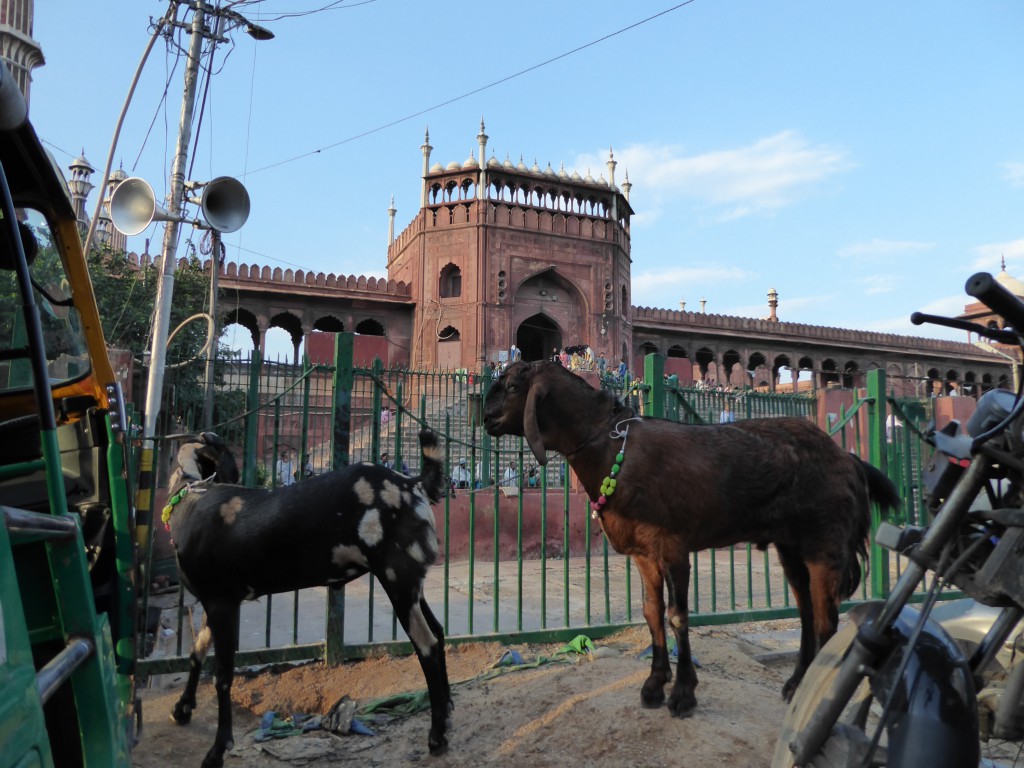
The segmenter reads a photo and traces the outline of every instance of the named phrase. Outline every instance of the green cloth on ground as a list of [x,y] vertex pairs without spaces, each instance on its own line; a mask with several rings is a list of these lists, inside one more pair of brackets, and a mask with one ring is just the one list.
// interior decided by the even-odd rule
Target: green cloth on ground
[[[475,678],[463,682],[470,682],[474,680],[488,680],[506,673],[520,670],[536,668],[550,663],[570,663],[570,656],[587,654],[592,652],[596,647],[592,640],[584,635],[578,635],[550,657],[541,656],[530,662],[509,663],[513,660],[523,658],[518,653],[506,652],[491,668]],[[368,703],[357,709],[360,716],[376,715],[390,717],[407,716],[430,708],[429,694],[426,688],[416,692],[403,693],[385,697]]]
[[260,730],[255,737],[255,741],[260,742],[267,741],[273,739],[280,739],[304,733],[306,731],[301,727],[297,727],[291,717],[285,718],[278,717],[272,712],[268,712],[262,717]]

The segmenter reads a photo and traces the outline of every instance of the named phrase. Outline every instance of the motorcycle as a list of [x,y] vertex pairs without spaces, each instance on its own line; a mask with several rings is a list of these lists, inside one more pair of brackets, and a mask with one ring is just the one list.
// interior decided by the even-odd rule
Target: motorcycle
[[[807,671],[790,704],[774,752],[771,768],[876,768],[1000,766],[981,754],[980,740],[1020,741],[1024,736],[1024,664],[1014,664],[1016,627],[1024,615],[1024,402],[1021,391],[991,390],[980,398],[965,435],[957,434],[957,426],[933,432],[930,437],[938,458],[925,478],[931,515],[928,525],[903,527],[883,522],[876,532],[876,543],[905,557],[908,563],[885,600],[861,604],[849,611],[850,622],[826,643]],[[914,313],[914,324],[931,323],[974,332],[1000,343],[1024,346],[1024,304],[986,272],[969,277],[964,290],[1006,320],[1006,329],[992,328],[957,319]],[[942,589],[953,587],[996,612],[979,620],[965,615],[951,627],[962,635],[957,641],[938,619],[950,626],[957,609],[935,607]]]
[[[980,671],[977,693],[979,739],[986,745],[982,750],[990,753],[987,757],[1004,756],[1007,752],[1017,753],[1022,745],[1011,741],[999,740],[995,734],[995,719],[1010,676],[1014,667],[1020,663],[1024,646],[1024,636],[1019,625],[999,650],[987,668]],[[932,611],[932,616],[957,644],[965,658],[969,659],[988,633],[1000,613],[1000,609],[982,604],[970,598],[963,598],[938,604]]]

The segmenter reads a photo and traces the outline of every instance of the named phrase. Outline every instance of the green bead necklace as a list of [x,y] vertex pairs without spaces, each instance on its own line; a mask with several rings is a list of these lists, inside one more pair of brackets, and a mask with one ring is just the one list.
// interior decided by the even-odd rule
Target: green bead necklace
[[169,522],[175,506],[188,495],[190,488],[187,484],[167,500],[167,504],[163,508],[161,514],[161,519],[165,526],[165,530],[169,530]]
[[[609,474],[603,480],[600,487],[600,495],[597,501],[592,502],[592,517],[596,519],[600,516],[600,511],[614,493],[617,487],[617,478],[624,460],[629,427],[626,422],[640,419],[637,416],[617,423],[616,428],[609,434],[612,439],[622,438],[623,442],[621,449],[616,455]],[[625,428],[621,427],[626,424]]]

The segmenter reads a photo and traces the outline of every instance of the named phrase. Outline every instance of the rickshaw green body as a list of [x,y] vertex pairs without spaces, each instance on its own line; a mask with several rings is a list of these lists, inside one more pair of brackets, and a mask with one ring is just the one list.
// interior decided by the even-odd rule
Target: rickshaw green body
[[133,687],[136,627],[136,550],[123,401],[106,350],[78,224],[65,181],[27,119],[25,105],[8,71],[0,66],[0,517],[0,768],[35,766],[129,766],[135,723],[140,720]]

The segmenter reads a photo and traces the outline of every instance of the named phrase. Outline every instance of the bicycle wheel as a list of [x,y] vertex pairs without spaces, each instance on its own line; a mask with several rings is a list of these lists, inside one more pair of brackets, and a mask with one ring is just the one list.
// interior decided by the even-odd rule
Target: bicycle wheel
[[[828,695],[841,663],[856,635],[858,626],[850,622],[828,641],[813,661],[796,691],[783,723],[773,756],[770,768],[793,768],[793,754],[789,746],[807,725],[820,704]],[[859,685],[825,744],[809,763],[814,768],[846,768],[863,765],[870,746],[872,736],[878,723],[877,714],[879,710],[866,679]],[[884,734],[868,766],[885,766],[886,741]]]

